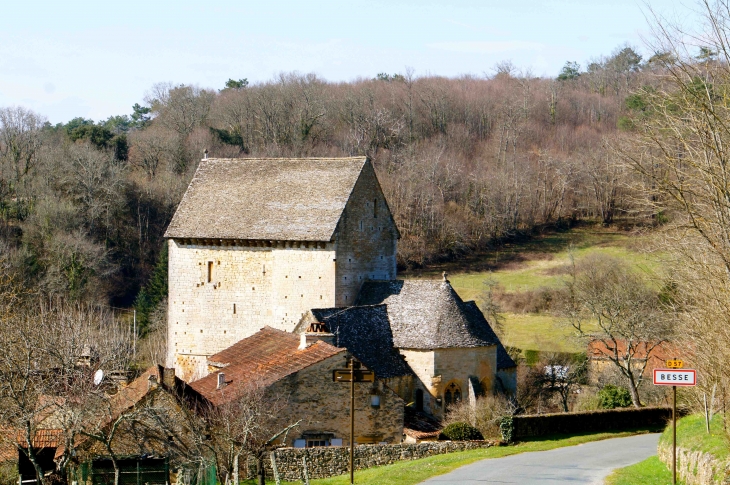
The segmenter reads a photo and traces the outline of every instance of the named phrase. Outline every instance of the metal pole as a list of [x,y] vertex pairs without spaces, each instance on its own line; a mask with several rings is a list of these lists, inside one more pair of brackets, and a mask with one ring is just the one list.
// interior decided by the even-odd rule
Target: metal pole
[[350,438],[350,454],[349,458],[350,474],[350,485],[354,484],[354,418],[354,414],[355,410],[354,405],[355,400],[354,399],[355,395],[354,391],[355,387],[355,381],[354,377],[355,363],[354,358],[350,360],[351,372],[351,403]]
[[676,399],[676,385],[673,386],[673,408],[672,412],[673,428],[673,439],[672,462],[672,475],[673,485],[676,485],[677,481],[676,480]]

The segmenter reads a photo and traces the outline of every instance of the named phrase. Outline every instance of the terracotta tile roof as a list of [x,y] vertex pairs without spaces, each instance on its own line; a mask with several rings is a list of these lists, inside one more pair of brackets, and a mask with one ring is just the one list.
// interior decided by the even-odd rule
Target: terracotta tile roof
[[365,157],[348,158],[268,159],[208,159],[201,162],[165,234],[169,238],[202,238],[309,241],[330,241],[354,186],[365,164],[369,163]]
[[193,389],[214,404],[219,404],[235,398],[244,390],[247,385],[253,384],[264,387],[314,364],[336,355],[346,352],[346,349],[338,348],[321,341],[315,343],[299,351],[300,336],[269,327],[265,327],[257,333],[208,358],[209,363],[222,367],[221,371],[225,374],[226,386],[221,390],[217,389],[218,373],[213,373],[189,384]]
[[404,433],[409,436],[418,440],[431,439],[437,439],[440,434],[443,427],[440,422],[433,417],[425,413],[416,411],[411,406],[406,406],[404,416]]
[[[687,361],[688,356],[686,351],[683,351],[673,344],[669,342],[662,342],[651,350],[650,358],[658,363],[675,358],[683,358]],[[596,339],[588,343],[588,356],[590,359],[601,360],[607,359],[609,355],[613,355],[613,350],[609,348],[605,341]],[[647,359],[647,349],[651,346],[644,342],[637,342],[636,349],[633,358],[638,359]],[[616,345],[619,356],[626,355],[627,345],[625,340],[617,340]]]

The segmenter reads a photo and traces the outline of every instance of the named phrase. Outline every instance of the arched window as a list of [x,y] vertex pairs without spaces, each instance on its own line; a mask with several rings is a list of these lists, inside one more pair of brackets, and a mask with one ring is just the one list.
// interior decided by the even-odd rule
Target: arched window
[[446,388],[444,394],[444,402],[446,407],[450,406],[451,404],[455,404],[461,401],[461,392],[460,388],[456,383],[452,382]]

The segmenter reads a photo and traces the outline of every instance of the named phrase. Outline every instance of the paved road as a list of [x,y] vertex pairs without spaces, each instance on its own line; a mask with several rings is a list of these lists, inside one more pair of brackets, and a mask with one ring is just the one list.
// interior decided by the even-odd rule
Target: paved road
[[601,484],[603,480],[612,470],[636,463],[656,454],[659,434],[646,434],[632,437],[610,439],[540,452],[523,453],[502,458],[486,459],[460,468],[450,473],[432,478],[422,483],[431,485],[484,484],[515,484],[526,485],[537,484],[541,485],[556,484]]

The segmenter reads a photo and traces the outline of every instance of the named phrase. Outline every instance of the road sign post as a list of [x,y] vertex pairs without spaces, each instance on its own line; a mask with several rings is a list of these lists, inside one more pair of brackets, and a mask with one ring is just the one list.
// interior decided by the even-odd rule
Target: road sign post
[[356,382],[374,382],[375,376],[373,371],[361,369],[361,363],[353,357],[348,358],[348,369],[335,369],[333,372],[333,382],[350,382],[350,444],[349,457],[350,483],[354,485],[354,410],[355,412],[354,401],[355,395],[354,391]]
[[676,485],[676,392],[677,386],[696,386],[696,371],[693,369],[683,369],[684,364],[682,360],[674,359],[666,361],[666,365],[669,369],[654,369],[653,374],[653,381],[654,385],[671,385],[673,397],[672,418],[673,429],[672,468],[672,484]]

